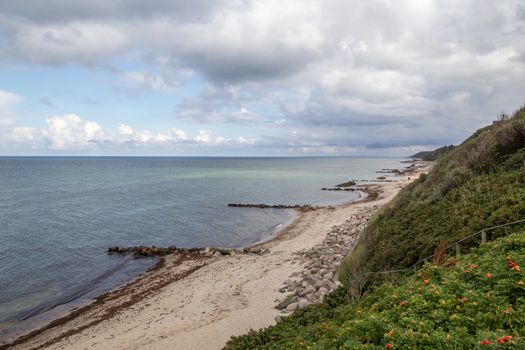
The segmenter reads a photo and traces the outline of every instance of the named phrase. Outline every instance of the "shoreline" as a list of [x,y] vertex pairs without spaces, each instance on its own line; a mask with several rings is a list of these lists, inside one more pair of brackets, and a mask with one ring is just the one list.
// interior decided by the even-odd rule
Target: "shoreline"
[[[267,240],[253,244],[248,247],[269,249],[269,253],[260,255],[250,254],[236,254],[218,257],[195,254],[176,253],[162,258],[146,272],[121,286],[94,299],[92,303],[74,310],[69,315],[58,319],[43,327],[20,337],[8,344],[0,345],[0,349],[9,348],[45,348],[60,349],[73,347],[112,348],[123,348],[159,347],[181,345],[185,348],[215,349],[223,346],[230,336],[242,334],[250,328],[258,328],[272,324],[279,311],[274,308],[282,294],[275,290],[272,299],[259,293],[270,286],[278,289],[289,276],[302,270],[293,255],[320,244],[339,218],[340,224],[358,208],[365,206],[380,206],[389,201],[408,181],[405,175],[400,181],[368,185],[362,187],[375,188],[377,195],[362,197],[349,203],[330,206],[307,212],[298,212],[298,217]],[[246,310],[255,309],[263,316],[260,320],[246,319]],[[162,321],[170,317],[169,327],[156,327],[151,331],[152,324]],[[256,288],[248,288],[247,294],[244,286],[261,280],[265,281]],[[246,275],[242,281],[235,281],[232,272],[240,272]],[[168,290],[184,294],[185,288],[196,292],[189,295],[175,295]],[[143,344],[142,337],[151,338],[153,333],[158,339]],[[199,303],[194,294],[209,294]],[[264,302],[253,300],[246,294],[258,295]],[[229,319],[234,325],[218,326]],[[216,295],[229,291],[228,284],[234,289],[225,295]],[[211,334],[217,340],[209,345]],[[209,286],[220,283],[223,287]],[[259,279],[261,270],[265,276]],[[132,331],[142,327],[142,331]],[[222,339],[219,345],[217,337]]]
[[[27,340],[48,330],[62,325],[67,322],[84,313],[88,312],[91,308],[103,303],[106,298],[116,293],[120,293],[120,290],[126,288],[132,288],[135,282],[142,282],[141,278],[145,275],[157,270],[165,263],[164,259],[170,256],[150,256],[148,259],[157,259],[143,272],[128,280],[118,284],[108,290],[108,289],[87,299],[81,299],[84,295],[88,294],[97,289],[97,285],[91,286],[87,286],[87,291],[81,293],[79,297],[55,304],[42,312],[34,314],[16,321],[10,322],[14,324],[43,316],[40,321],[36,320],[33,324],[26,327],[22,325],[22,330],[17,334],[13,330],[13,335],[0,342],[0,350],[9,348],[14,345],[22,344]],[[243,250],[248,251],[253,248],[256,251],[265,244],[276,239],[300,218],[303,211],[304,204],[295,208],[283,208],[280,210],[294,210],[296,216],[288,221],[281,223],[282,227],[272,229],[267,236],[245,246],[237,248],[210,247],[212,254],[215,249],[224,250]],[[347,205],[356,202],[365,200],[369,196],[364,189],[356,189],[354,192],[359,194],[358,198],[332,205]],[[194,254],[183,253],[183,260],[195,260]],[[318,205],[316,210],[332,206],[330,205]],[[205,258],[212,258],[211,254],[210,256],[201,256],[205,261]],[[180,256],[181,252],[170,255],[173,256]],[[203,250],[207,248],[202,247],[192,249]],[[47,317],[46,313],[50,313],[56,317],[51,316]],[[128,255],[127,259],[133,259],[132,255]],[[56,313],[52,312],[57,309]],[[65,306],[65,309],[60,309]]]

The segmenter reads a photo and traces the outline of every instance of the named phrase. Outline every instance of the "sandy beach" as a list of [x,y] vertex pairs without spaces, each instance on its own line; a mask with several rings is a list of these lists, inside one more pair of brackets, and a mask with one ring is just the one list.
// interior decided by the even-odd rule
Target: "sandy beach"
[[[163,258],[156,267],[133,281],[96,299],[92,304],[75,311],[67,317],[56,321],[46,327],[18,340],[17,344],[8,348],[14,349],[221,349],[231,336],[242,334],[251,329],[266,327],[275,323],[275,318],[284,313],[274,307],[287,296],[282,289],[284,282],[292,276],[299,276],[306,269],[300,253],[321,245],[333,228],[350,222],[365,211],[370,215],[393,198],[399,190],[418,175],[411,174],[395,182],[386,182],[368,185],[378,194],[376,198],[305,212],[273,240],[260,244],[260,248],[270,250],[265,254],[237,254],[219,257],[215,256],[174,254]],[[347,239],[356,240],[357,234]]]

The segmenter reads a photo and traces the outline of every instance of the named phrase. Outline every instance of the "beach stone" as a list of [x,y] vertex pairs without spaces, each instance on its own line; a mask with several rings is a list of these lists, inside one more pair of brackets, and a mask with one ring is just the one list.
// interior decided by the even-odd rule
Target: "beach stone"
[[302,300],[301,298],[297,304],[297,307],[300,309],[302,309],[308,306],[309,304],[308,300],[303,298]]
[[334,276],[334,273],[332,272],[330,272],[326,274],[322,277],[327,280],[331,280]]
[[276,315],[278,316],[275,316],[274,320],[277,322],[280,322],[282,320],[282,316],[280,315]]
[[311,285],[315,284],[315,281],[323,279],[321,278],[323,277],[319,274],[314,274],[316,275],[311,275],[309,279],[308,280],[309,284]]
[[321,282],[321,286],[327,288],[325,289],[330,290],[334,289],[334,284],[330,281],[325,279]]
[[310,304],[315,303],[318,299],[317,295],[314,292],[313,294],[309,294],[306,298]]
[[314,293],[316,292],[316,288],[312,286],[309,286],[303,290],[300,294],[300,296],[304,296],[303,297]]
[[276,307],[278,310],[282,310],[286,309],[289,305],[295,302],[295,300],[291,297],[287,297],[276,306]]
[[217,251],[212,255],[215,257],[220,257],[223,255],[218,251]]
[[291,312],[297,309],[299,304],[297,303],[299,302],[294,302],[290,304],[286,307],[287,312],[288,311]]
[[318,291],[318,295],[323,296],[328,293],[328,290],[324,287],[320,287]]
[[317,268],[321,266],[321,262],[320,261],[316,259],[312,264],[311,266],[314,268]]

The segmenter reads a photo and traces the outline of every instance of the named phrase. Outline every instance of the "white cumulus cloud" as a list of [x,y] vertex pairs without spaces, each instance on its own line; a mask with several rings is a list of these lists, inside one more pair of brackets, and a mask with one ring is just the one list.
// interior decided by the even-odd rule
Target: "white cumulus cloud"
[[182,150],[197,146],[209,147],[254,144],[255,140],[246,138],[241,136],[236,138],[212,137],[212,130],[201,130],[191,137],[183,130],[178,128],[172,128],[162,132],[153,132],[149,130],[137,130],[128,125],[122,124],[118,127],[116,132],[105,129],[96,122],[85,120],[74,114],[61,115],[45,119],[45,126],[41,128],[25,127],[15,127],[5,132],[0,135],[0,150],[23,150],[78,151],[102,151],[106,149],[114,150],[147,149]]

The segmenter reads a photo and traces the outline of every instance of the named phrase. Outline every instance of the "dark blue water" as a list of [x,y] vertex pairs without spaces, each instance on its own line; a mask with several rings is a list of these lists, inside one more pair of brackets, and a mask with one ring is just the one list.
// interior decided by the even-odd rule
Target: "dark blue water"
[[0,157],[0,290],[0,321],[7,329],[15,321],[41,312],[59,303],[76,298],[89,291],[107,289],[142,272],[152,264],[151,260],[132,260],[119,256],[107,256],[107,246],[161,245],[176,245],[182,247],[208,246],[239,247],[261,240],[275,232],[275,228],[291,221],[296,215],[294,211],[228,208],[226,203],[235,202],[278,204],[326,204],[353,200],[357,194],[320,191],[320,187],[328,187],[350,179],[375,178],[377,169],[400,167],[399,159],[329,158],[203,158],[149,157]]

